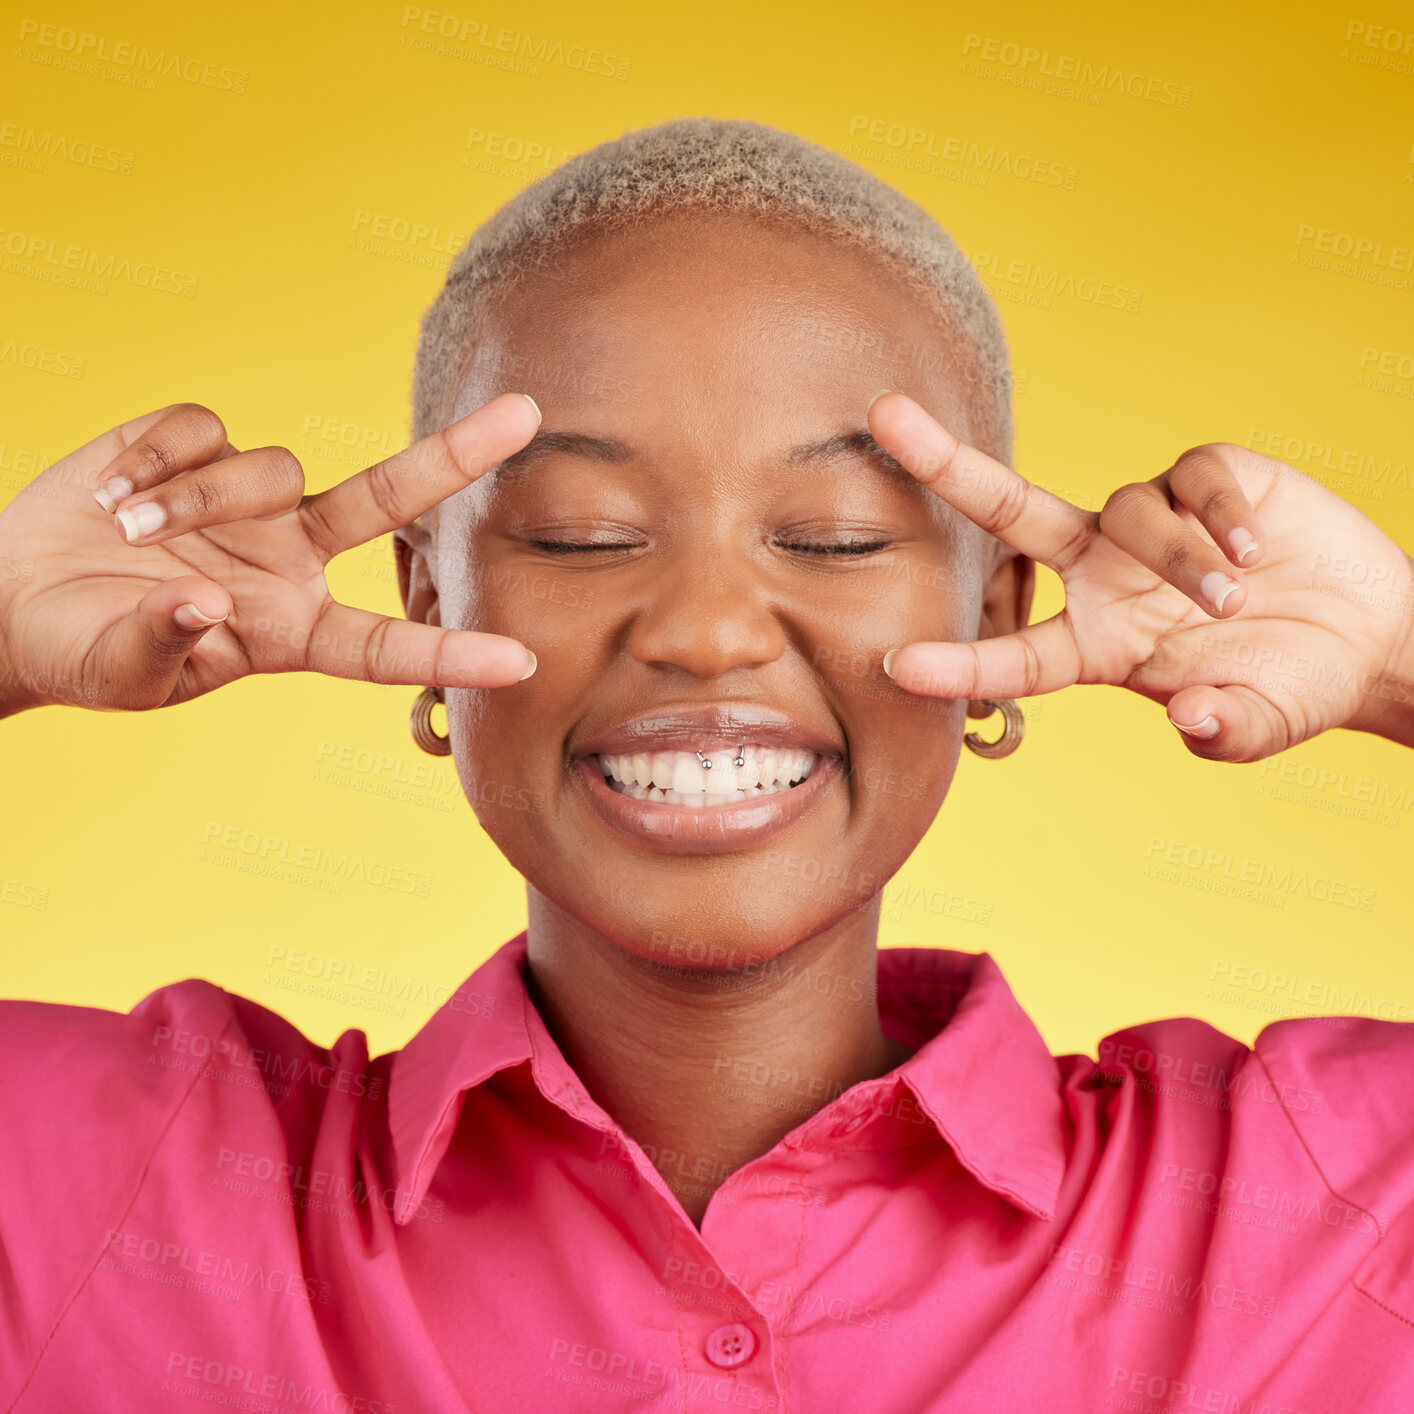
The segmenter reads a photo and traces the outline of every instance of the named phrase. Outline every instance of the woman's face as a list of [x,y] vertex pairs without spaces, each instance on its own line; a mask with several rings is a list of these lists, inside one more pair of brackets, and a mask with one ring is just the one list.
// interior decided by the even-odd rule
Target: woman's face
[[[530,392],[544,413],[540,432],[525,451],[441,505],[427,565],[435,589],[411,593],[410,616],[518,638],[538,654],[536,675],[512,688],[447,691],[448,723],[461,782],[482,826],[530,885],[573,920],[636,954],[682,965],[737,966],[774,956],[869,904],[926,832],[947,792],[959,753],[966,704],[905,694],[880,668],[886,650],[914,640],[967,640],[1019,627],[1030,608],[1030,570],[875,448],[866,430],[867,404],[883,388],[905,390],[968,441],[974,426],[951,371],[965,355],[888,266],[841,243],[742,215],[677,214],[631,232],[595,237],[522,281],[490,316],[449,421],[505,390]],[[679,792],[706,782],[730,800],[697,808],[656,798],[666,770]],[[774,758],[781,788],[766,793],[756,783]],[[609,765],[633,792],[604,780]],[[699,752],[714,768],[694,778]]]

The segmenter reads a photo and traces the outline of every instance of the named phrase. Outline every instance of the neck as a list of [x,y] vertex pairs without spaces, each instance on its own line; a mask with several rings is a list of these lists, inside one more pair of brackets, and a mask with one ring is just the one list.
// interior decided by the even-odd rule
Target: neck
[[699,1226],[712,1195],[734,1170],[769,1151],[782,1137],[851,1086],[890,1071],[910,1055],[906,1047],[883,1036],[875,996],[878,902],[767,961],[736,969],[687,969],[639,957],[583,926],[529,887],[528,953],[531,996],[550,1033],[592,1097],[648,1155],[693,1222]]

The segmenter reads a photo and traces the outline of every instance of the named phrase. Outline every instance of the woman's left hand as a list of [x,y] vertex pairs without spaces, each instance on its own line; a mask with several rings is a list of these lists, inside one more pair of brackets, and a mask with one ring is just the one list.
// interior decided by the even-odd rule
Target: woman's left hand
[[1058,615],[1017,632],[969,643],[911,643],[896,650],[887,669],[899,686],[917,694],[973,700],[1030,696],[1081,683],[1123,686],[1164,705],[1191,751],[1208,759],[1248,762],[1271,756],[1334,727],[1377,731],[1390,710],[1390,695],[1404,692],[1414,613],[1410,556],[1352,505],[1294,467],[1235,445],[1218,443],[1188,450],[1161,476],[1117,488],[1098,513],[1080,509],[955,438],[909,396],[888,392],[871,405],[868,422],[875,440],[922,484],[1005,544],[1053,570],[1064,581],[1065,603]]

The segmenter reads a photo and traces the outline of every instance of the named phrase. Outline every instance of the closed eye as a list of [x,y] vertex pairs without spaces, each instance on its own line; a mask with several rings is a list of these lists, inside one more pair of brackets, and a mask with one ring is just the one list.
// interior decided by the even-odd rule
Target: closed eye
[[887,548],[892,542],[885,540],[880,541],[858,541],[830,544],[798,543],[780,542],[783,548],[801,553],[815,555],[863,555]]
[[[802,554],[820,555],[859,556],[888,548],[892,542],[887,540],[828,543],[779,542],[782,548]],[[530,545],[549,554],[563,555],[587,552],[625,551],[640,548],[634,544],[595,542],[571,542],[544,540],[529,540]]]
[[595,542],[587,543],[538,540],[529,540],[530,545],[551,554],[568,554],[584,552],[622,551],[640,548],[634,544]]

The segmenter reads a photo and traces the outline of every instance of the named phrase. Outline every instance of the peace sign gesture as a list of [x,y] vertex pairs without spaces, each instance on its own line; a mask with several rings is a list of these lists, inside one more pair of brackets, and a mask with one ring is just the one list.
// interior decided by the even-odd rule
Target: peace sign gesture
[[0,513],[0,566],[11,572],[0,573],[0,714],[55,701],[110,710],[142,710],[184,702],[251,673],[310,671],[386,684],[492,687],[514,684],[534,670],[534,655],[512,638],[392,618],[338,603],[329,595],[323,568],[339,553],[405,525],[524,446],[539,428],[539,409],[523,394],[502,394],[444,430],[316,495],[305,495],[303,470],[291,452],[278,446],[243,452],[230,445],[220,417],[193,403],[166,407],[113,429],[44,471]]
[[1008,698],[1052,692],[1078,682],[1126,687],[1164,705],[1193,754],[1226,761],[1256,761],[1337,726],[1371,730],[1380,713],[1379,694],[1407,653],[1414,616],[1410,559],[1388,536],[1347,502],[1293,467],[1231,444],[1191,448],[1159,477],[1118,487],[1098,513],[1078,508],[954,437],[908,396],[892,391],[876,398],[869,411],[870,432],[885,450],[931,491],[1005,544],[1058,573],[1065,587],[1065,606],[1052,618],[1007,635],[969,643],[913,643],[893,650],[885,669],[903,689],[923,695],[967,699]]

